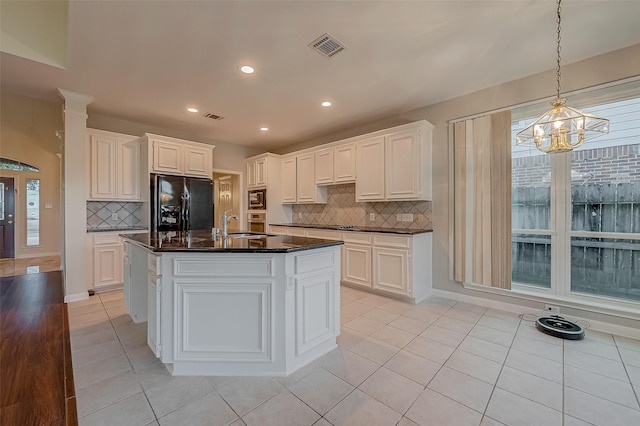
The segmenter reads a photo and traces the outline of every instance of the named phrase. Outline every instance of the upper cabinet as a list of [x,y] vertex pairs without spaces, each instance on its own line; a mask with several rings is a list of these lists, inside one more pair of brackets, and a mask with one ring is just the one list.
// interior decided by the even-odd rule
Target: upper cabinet
[[328,148],[325,148],[315,151],[315,176],[317,185],[325,185],[354,182],[356,178],[356,163],[355,144],[347,143]]
[[141,173],[141,149],[139,141],[133,136],[97,130],[89,129],[87,133],[89,142],[90,186],[89,199],[96,200],[130,200],[137,201],[141,199]]
[[433,126],[425,120],[385,131],[377,132],[372,137],[364,138],[356,144],[356,167],[357,171],[356,188],[356,201],[393,201],[428,200],[432,199],[431,181],[432,177],[431,154],[431,138]]
[[269,160],[267,154],[262,156],[256,157],[247,160],[246,167],[247,165],[247,188],[250,189],[264,188],[267,186],[268,178],[268,164]]
[[315,152],[309,152],[303,154],[283,158],[282,163],[282,202],[286,204],[304,204],[327,203],[327,192],[325,187],[321,187],[316,184]]
[[211,178],[212,174],[212,168],[213,150],[214,146],[206,144],[149,134],[145,134],[142,139],[148,145],[149,159],[149,171],[153,173],[166,173],[174,175],[181,175]]

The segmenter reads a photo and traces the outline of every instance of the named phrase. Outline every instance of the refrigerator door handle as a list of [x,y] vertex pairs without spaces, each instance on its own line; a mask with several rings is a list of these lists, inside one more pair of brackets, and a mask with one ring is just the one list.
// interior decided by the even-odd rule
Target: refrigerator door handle
[[188,193],[185,192],[182,196],[181,221],[181,230],[183,231],[187,231],[188,229],[188,220],[189,214],[188,210],[189,202],[188,197]]

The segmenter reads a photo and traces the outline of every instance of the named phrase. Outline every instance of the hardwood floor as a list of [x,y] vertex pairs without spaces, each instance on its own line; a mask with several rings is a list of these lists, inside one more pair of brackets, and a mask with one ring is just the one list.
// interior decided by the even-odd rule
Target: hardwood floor
[[78,425],[75,413],[75,395],[72,372],[67,309],[64,300],[61,271],[0,278],[0,425]]
[[0,259],[0,277],[4,277],[18,275],[47,272],[60,270],[60,255],[54,256],[47,256],[28,258],[20,258]]

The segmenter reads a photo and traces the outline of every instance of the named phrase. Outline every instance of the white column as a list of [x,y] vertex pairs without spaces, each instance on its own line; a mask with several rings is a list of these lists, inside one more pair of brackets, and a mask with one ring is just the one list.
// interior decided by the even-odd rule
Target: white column
[[85,169],[86,165],[86,135],[87,105],[93,101],[93,97],[58,88],[58,93],[64,100],[64,137],[62,161],[62,170],[63,178],[62,182],[63,230],[63,247],[62,258],[65,293],[65,302],[87,298],[89,284],[86,279],[87,273],[86,262],[86,203],[87,185]]

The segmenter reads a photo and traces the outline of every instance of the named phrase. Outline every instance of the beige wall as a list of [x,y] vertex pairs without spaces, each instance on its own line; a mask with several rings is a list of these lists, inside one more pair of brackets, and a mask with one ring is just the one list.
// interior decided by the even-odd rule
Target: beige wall
[[[279,151],[278,153],[285,153],[414,121],[425,119],[435,125],[433,152],[433,211],[432,215],[434,231],[433,250],[433,282],[436,289],[536,308],[541,307],[540,303],[508,296],[501,296],[465,289],[458,283],[448,280],[448,232],[450,213],[448,207],[448,121],[468,116],[529,102],[555,95],[555,69],[550,71],[507,83],[447,101],[419,109],[394,117],[332,134],[320,139],[303,142]],[[640,75],[640,44],[576,63],[562,66],[562,84],[563,92],[574,91],[602,84]],[[630,327],[640,327],[639,322],[581,311],[562,310],[568,315],[575,315]]]
[[[15,257],[23,257],[47,254],[59,254],[61,245],[60,236],[60,163],[59,157],[61,142],[55,135],[56,130],[63,129],[61,106],[58,104],[37,100],[3,91],[0,95],[1,100],[0,119],[0,156],[29,164],[39,168],[41,172],[28,172],[0,170],[0,175],[14,178],[18,192],[15,199],[16,208]],[[26,247],[26,179],[40,179],[40,218],[40,246]],[[47,203],[52,205],[51,209],[44,208]]]

